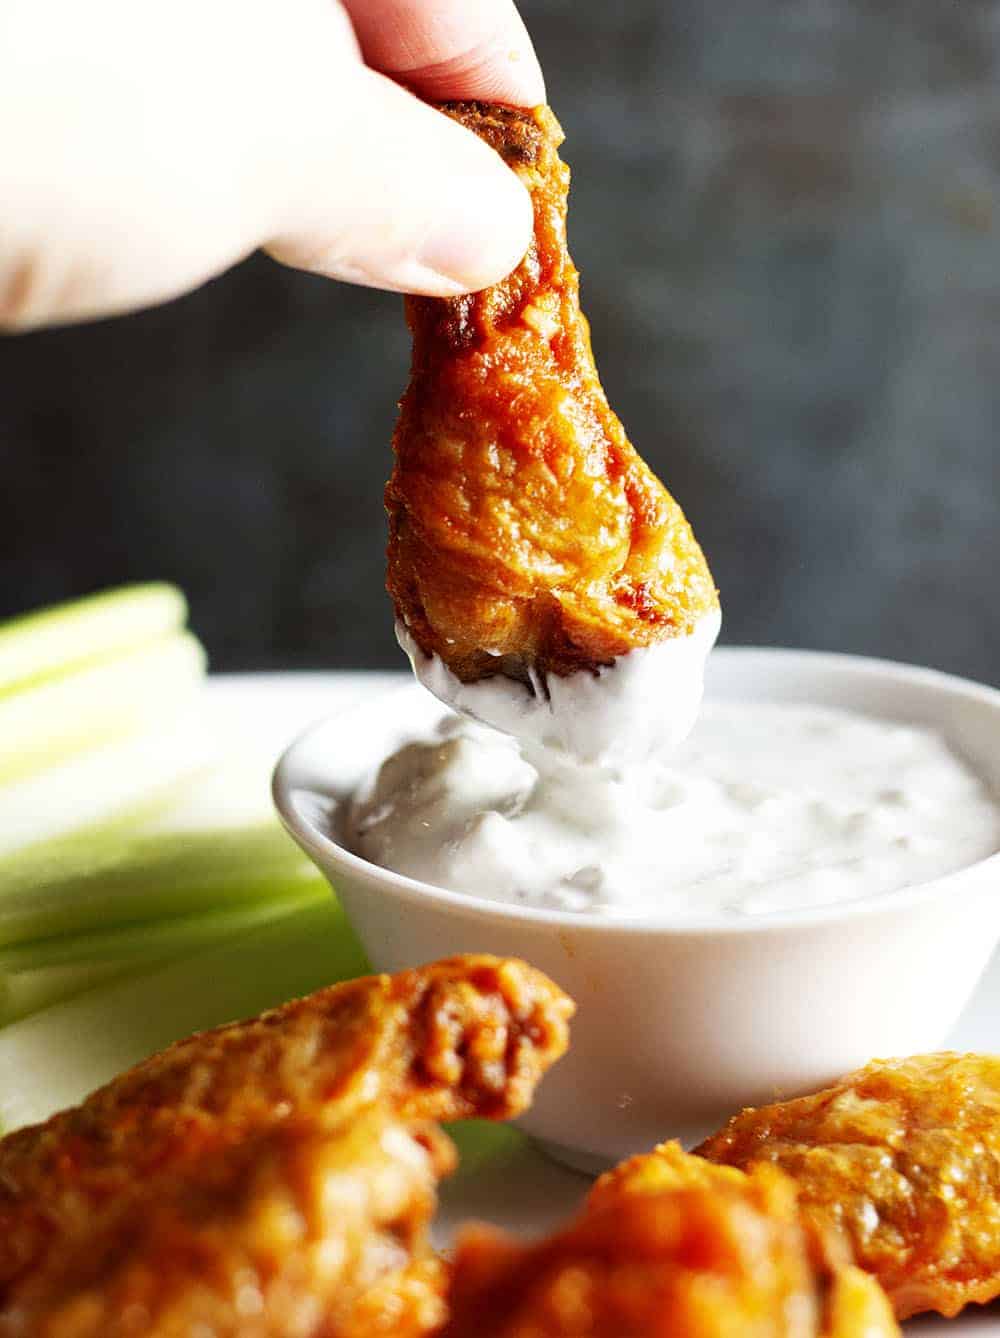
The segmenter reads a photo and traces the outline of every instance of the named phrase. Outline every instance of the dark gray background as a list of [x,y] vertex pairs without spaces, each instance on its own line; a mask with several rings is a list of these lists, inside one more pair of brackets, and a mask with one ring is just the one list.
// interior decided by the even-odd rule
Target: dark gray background
[[[689,511],[723,593],[726,639],[876,652],[1000,680],[997,422],[1000,408],[1000,6],[980,0],[525,0],[523,9],[541,54],[575,174],[570,233],[605,386],[633,439]],[[287,272],[259,256],[191,297],[127,319],[0,340],[0,614],[125,580],[166,576],[188,590],[195,624],[218,667],[398,665],[382,583],[382,496],[396,399],[406,379],[407,344],[398,299]]]

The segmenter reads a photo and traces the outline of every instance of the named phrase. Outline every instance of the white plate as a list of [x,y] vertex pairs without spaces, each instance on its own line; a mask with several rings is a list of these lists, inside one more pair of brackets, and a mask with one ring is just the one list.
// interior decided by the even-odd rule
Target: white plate
[[[576,1209],[588,1184],[586,1179],[546,1159],[525,1140],[510,1141],[491,1159],[471,1169],[461,1170],[444,1189],[437,1235],[441,1245],[447,1244],[460,1223],[470,1219],[486,1220],[527,1237],[546,1232]],[[275,755],[290,738],[317,718],[364,702],[396,682],[406,681],[404,675],[344,673],[222,676],[210,682],[220,712],[236,726],[245,725],[272,742]],[[997,1047],[1000,1013],[1000,954],[985,975],[950,1040],[953,1049],[990,1051]],[[910,1321],[904,1327],[906,1334],[935,1335],[966,1338],[1000,1335],[1000,1309],[1000,1305],[970,1309],[953,1322],[933,1318]]]
[[[462,1171],[445,1187],[438,1236],[445,1245],[460,1222],[473,1218],[487,1220],[525,1236],[542,1234],[575,1210],[587,1186],[586,1179],[547,1160],[525,1140],[510,1139],[492,1160]],[[314,720],[370,699],[405,676],[350,674],[283,674],[218,677],[209,684],[220,716],[242,733],[253,731],[255,748],[258,741],[276,756],[282,746]],[[959,1050],[991,1050],[1000,1047],[1000,956],[988,970],[950,1041]],[[969,1338],[1000,1334],[1000,1305],[968,1311],[957,1320],[924,1319],[907,1323],[905,1333]]]

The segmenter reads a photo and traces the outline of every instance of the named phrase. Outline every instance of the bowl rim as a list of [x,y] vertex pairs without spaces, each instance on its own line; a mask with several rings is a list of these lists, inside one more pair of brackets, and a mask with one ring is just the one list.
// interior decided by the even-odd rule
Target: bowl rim
[[[973,881],[980,892],[987,872],[1000,876],[1000,851],[934,879],[868,897],[727,920],[718,915],[688,918],[674,922],[653,916],[621,918],[603,914],[532,907],[475,897],[439,887],[379,866],[348,849],[303,817],[294,800],[294,791],[303,788],[296,780],[299,758],[319,733],[344,716],[342,710],[314,722],[296,736],[281,755],[273,771],[271,789],[277,813],[288,833],[329,879],[337,866],[381,885],[383,891],[402,901],[433,906],[471,919],[500,921],[546,929],[621,936],[654,933],[676,937],[713,935],[719,938],[797,930],[919,907],[942,896],[962,893],[961,883]],[[747,645],[723,645],[712,651],[712,658],[767,662],[774,659],[791,666],[796,661],[815,672],[859,670],[877,679],[905,681],[977,702],[1000,715],[1000,689],[939,670],[888,659],[841,652]],[[377,705],[421,686],[406,674],[401,683],[372,700]],[[373,706],[366,702],[352,711],[368,711]],[[998,932],[1000,928],[1000,901],[998,897]]]

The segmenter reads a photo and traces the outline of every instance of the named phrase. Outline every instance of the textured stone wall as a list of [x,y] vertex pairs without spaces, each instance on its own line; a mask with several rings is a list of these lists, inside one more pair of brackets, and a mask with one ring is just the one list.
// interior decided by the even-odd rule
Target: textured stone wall
[[[605,386],[634,439],[690,512],[723,590],[726,639],[864,651],[914,659],[1000,682],[1000,244],[1000,5],[979,0],[671,0],[525,0],[575,174],[570,233]],[[380,502],[395,401],[405,379],[406,343],[397,299],[285,272],[259,257],[200,292],[160,310],[91,327],[0,341],[0,613],[118,580],[158,575],[181,581],[219,667],[397,663],[382,586]]]

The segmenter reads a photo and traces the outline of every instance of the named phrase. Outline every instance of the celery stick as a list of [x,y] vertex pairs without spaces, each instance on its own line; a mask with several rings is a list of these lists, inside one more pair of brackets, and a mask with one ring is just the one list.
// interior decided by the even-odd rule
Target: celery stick
[[205,658],[201,645],[188,633],[174,633],[153,643],[81,669],[70,676],[48,680],[0,699],[0,783],[6,783],[53,765],[86,749],[128,734],[141,725],[175,709],[191,695],[204,676]]
[[150,583],[125,587],[26,614],[0,624],[0,697],[15,688],[160,638],[184,626],[188,609],[181,591],[166,583]]
[[511,1126],[486,1120],[469,1120],[444,1125],[456,1145],[461,1160],[458,1176],[475,1175],[487,1166],[494,1166],[520,1153],[526,1136]]
[[60,851],[65,853],[65,868],[86,867],[89,850],[105,848],[111,839],[130,824],[153,819],[160,811],[169,812],[218,755],[219,747],[196,704],[193,708],[169,714],[153,726],[17,782],[0,786],[0,873],[35,850],[47,850],[50,868],[54,868]]
[[96,986],[131,975],[148,973],[167,959],[144,959],[133,963],[116,961],[100,963],[88,963],[43,968],[0,977],[0,1027],[4,1026],[92,989]]
[[207,894],[203,899],[204,909],[187,914],[114,925],[24,941],[0,947],[0,972],[9,973],[77,963],[154,959],[198,951],[218,941],[278,918],[297,908],[329,896],[329,888],[319,878],[300,877],[257,885],[254,899],[227,906],[213,905]]
[[50,852],[46,847],[26,853],[22,858],[0,862],[0,949],[26,941],[141,924],[164,918],[275,899],[275,887],[285,885],[297,893],[304,884],[323,886],[314,867],[273,819],[253,827],[190,831],[138,831],[88,845],[79,841],[75,860],[73,846]]
[[368,970],[362,951],[334,897],[327,895],[306,908],[219,947],[170,964],[150,974],[105,985],[0,1030],[0,1131],[46,1118],[56,1110],[76,1102],[132,1064],[191,1032],[250,1015],[331,982],[359,975]]

